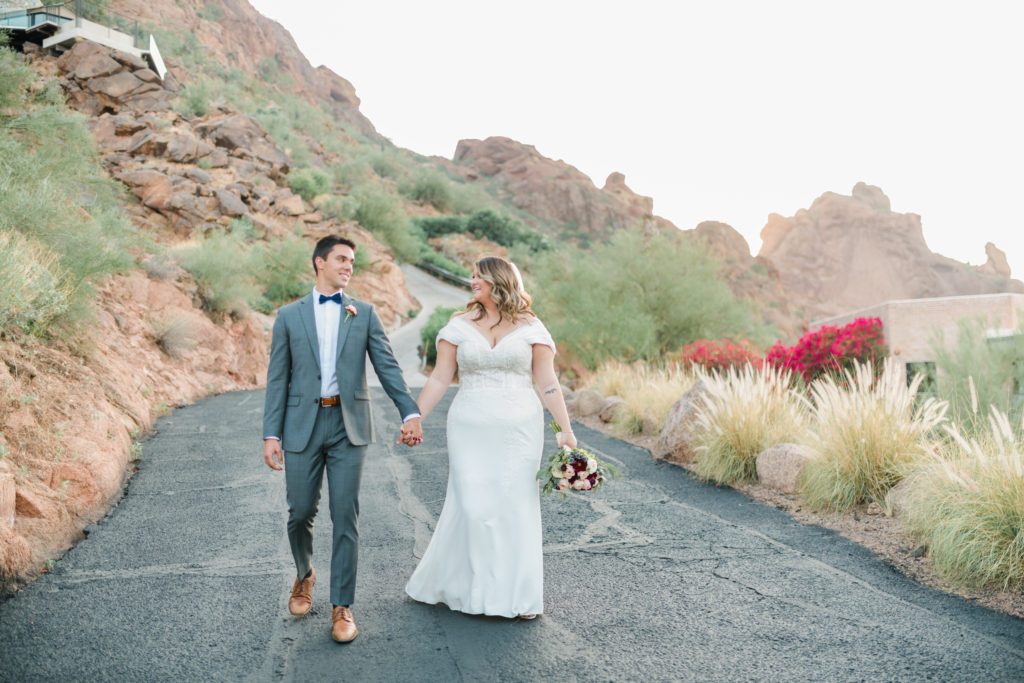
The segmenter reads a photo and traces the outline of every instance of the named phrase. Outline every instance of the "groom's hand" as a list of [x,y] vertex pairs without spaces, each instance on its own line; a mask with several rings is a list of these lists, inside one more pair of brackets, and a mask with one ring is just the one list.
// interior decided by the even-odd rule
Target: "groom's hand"
[[400,436],[396,443],[404,443],[411,447],[417,445],[422,442],[423,438],[422,427],[422,419],[417,417],[408,420],[403,423]]
[[264,458],[267,465],[274,470],[283,470],[283,453],[280,440],[274,439],[265,439],[264,444]]

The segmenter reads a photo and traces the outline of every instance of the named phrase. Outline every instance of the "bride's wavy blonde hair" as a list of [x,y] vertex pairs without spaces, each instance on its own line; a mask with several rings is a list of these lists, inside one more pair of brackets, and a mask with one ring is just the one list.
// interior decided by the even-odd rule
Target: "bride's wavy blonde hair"
[[[531,309],[532,299],[525,290],[514,266],[508,261],[499,257],[484,257],[475,262],[475,268],[482,279],[491,285],[491,299],[495,304],[499,313],[499,319],[495,326],[505,319],[515,323],[522,317],[534,315]],[[471,301],[467,304],[466,311],[474,311],[474,320],[479,320],[485,316],[486,310],[481,302]]]

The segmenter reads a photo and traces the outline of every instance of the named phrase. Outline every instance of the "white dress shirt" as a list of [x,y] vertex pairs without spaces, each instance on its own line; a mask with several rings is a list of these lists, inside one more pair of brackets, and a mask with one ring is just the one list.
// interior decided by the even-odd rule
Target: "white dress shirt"
[[[344,308],[339,304],[329,300],[319,304],[321,292],[314,288],[313,292],[314,314],[318,340],[321,375],[321,397],[339,396],[339,389],[336,370],[338,333],[341,314]],[[324,293],[330,296],[334,293]]]

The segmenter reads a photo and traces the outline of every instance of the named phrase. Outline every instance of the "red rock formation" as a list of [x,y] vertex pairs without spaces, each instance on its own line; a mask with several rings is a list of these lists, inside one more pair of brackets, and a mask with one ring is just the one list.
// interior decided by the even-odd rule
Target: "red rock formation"
[[894,299],[930,297],[1005,292],[1024,292],[1024,283],[1010,278],[1004,255],[993,247],[988,249],[989,263],[981,267],[974,267],[931,252],[925,243],[920,215],[892,213],[889,200],[879,188],[858,182],[850,196],[827,192],[789,219],[772,213],[761,233],[763,243],[758,256],[780,272],[782,288],[791,305],[806,312],[811,318],[834,315]]
[[603,238],[615,230],[643,227],[675,228],[668,220],[653,215],[653,199],[634,194],[625,184],[625,177],[620,173],[611,173],[603,189],[598,189],[590,178],[571,165],[544,157],[535,147],[504,137],[491,137],[484,140],[463,139],[458,143],[452,169],[472,181],[488,175],[496,182],[505,200],[546,223],[567,226],[572,232],[592,238]]

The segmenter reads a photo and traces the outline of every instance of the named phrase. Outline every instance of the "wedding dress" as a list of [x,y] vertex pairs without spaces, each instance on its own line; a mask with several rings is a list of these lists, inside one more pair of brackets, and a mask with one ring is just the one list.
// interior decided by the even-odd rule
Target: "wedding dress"
[[406,587],[407,594],[418,601],[431,604],[443,603],[452,609],[467,613],[510,617],[543,612],[543,578],[542,533],[537,473],[542,455],[544,428],[543,409],[532,382],[532,344],[543,344],[555,349],[553,340],[542,323],[535,317],[501,338],[494,347],[472,323],[455,316],[437,336],[457,346],[460,386],[447,415],[447,443],[449,454],[449,475],[445,501],[430,543]]

